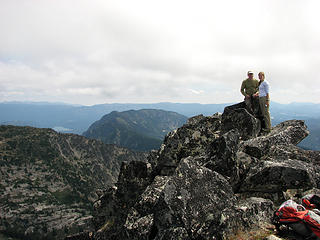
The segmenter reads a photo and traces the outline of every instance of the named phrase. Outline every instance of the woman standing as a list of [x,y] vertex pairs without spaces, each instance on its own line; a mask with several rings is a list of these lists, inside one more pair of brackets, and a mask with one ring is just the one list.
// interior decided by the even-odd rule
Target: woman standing
[[260,80],[259,85],[259,102],[261,111],[265,124],[265,128],[263,129],[262,130],[266,132],[270,132],[271,130],[271,122],[269,108],[270,103],[269,88],[269,83],[265,80],[265,76],[264,72],[260,72],[258,75]]

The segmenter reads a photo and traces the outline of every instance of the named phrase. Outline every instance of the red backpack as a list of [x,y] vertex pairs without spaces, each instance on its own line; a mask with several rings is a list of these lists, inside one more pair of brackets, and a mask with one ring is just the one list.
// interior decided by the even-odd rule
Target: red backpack
[[305,208],[309,210],[317,209],[318,212],[320,208],[320,196],[316,194],[309,194],[302,197],[302,203]]
[[281,225],[284,225],[288,227],[298,234],[304,237],[304,239],[313,239],[320,240],[320,216],[314,212],[310,210],[308,210],[303,206],[291,200],[287,200],[289,201],[284,202],[274,214],[274,218],[273,221],[277,228],[277,230],[281,232]]

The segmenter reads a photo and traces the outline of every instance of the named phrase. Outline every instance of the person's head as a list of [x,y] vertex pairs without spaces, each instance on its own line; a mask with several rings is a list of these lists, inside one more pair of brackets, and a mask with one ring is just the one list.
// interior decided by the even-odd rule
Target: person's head
[[265,79],[265,75],[264,72],[259,72],[258,76],[259,76],[260,81],[263,81]]
[[249,79],[253,79],[254,74],[253,73],[252,71],[248,71],[248,73],[247,74]]

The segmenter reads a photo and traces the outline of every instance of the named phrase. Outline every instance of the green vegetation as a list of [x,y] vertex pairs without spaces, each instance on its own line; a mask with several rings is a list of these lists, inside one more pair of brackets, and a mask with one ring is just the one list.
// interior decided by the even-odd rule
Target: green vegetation
[[134,110],[123,112],[112,112],[106,115],[98,121],[92,124],[88,130],[83,134],[87,137],[101,140],[105,143],[114,144],[134,150],[141,151],[148,151],[154,149],[158,149],[161,145],[163,139],[167,133],[183,125],[186,121],[187,117],[176,113],[160,110],[147,109],[135,111]]
[[[82,232],[84,225],[77,226],[70,222],[68,217],[86,217],[92,215],[93,205],[88,199],[97,188],[104,188],[116,180],[122,160],[141,160],[144,155],[114,146],[104,144],[100,141],[92,140],[88,141],[85,137],[71,134],[60,134],[48,129],[40,129],[28,127],[0,126],[0,169],[5,175],[0,181],[0,201],[5,203],[5,209],[0,209],[15,216],[9,220],[3,219],[2,222],[5,227],[6,235],[26,239],[64,239],[67,233]],[[23,235],[31,225],[35,229],[29,229],[28,237]],[[59,221],[56,229],[51,227],[54,221]],[[59,224],[65,224],[64,229],[58,229]]]
[[59,203],[64,204],[68,204],[66,205],[72,204],[78,202],[79,202],[80,198],[77,194],[74,193],[69,190],[65,190],[63,191],[59,191],[51,193]]

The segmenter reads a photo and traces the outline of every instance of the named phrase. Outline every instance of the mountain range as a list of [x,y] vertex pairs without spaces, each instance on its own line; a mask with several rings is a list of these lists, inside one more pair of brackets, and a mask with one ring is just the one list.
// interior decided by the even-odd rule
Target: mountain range
[[[2,102],[0,105],[0,124],[23,126],[29,126],[55,129],[56,131],[80,134],[88,130],[90,125],[100,119],[105,115],[113,111],[122,111],[146,109],[160,109],[168,111],[173,111],[188,117],[200,114],[207,116],[211,115],[217,112],[223,112],[224,107],[231,104],[208,104],[186,103],[165,103],[143,104],[121,104],[117,103],[109,104],[102,104],[90,106],[73,105],[61,103],[31,102]],[[311,134],[298,145],[302,147],[315,150],[320,150],[320,123],[320,104],[312,103],[300,103],[280,104],[272,101],[270,108],[273,126],[283,121],[291,119],[298,119],[305,120]]]
[[8,236],[16,237],[23,239],[62,239],[68,234],[85,230],[91,229],[92,204],[98,197],[97,193],[116,182],[122,161],[140,160],[145,161],[146,155],[142,153],[138,153],[113,145],[107,145],[98,140],[88,139],[80,135],[58,133],[51,129],[44,129],[29,127],[7,126],[0,126],[0,231]]
[[94,122],[83,135],[89,138],[99,139],[106,143],[110,143],[138,151],[148,151],[159,148],[166,134],[171,131],[183,125],[187,121],[187,117],[177,113],[167,111],[151,109],[144,109],[142,110],[133,110],[121,112],[114,111],[104,116],[98,121]]

